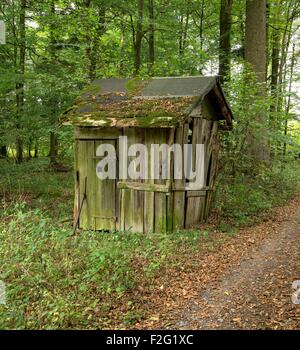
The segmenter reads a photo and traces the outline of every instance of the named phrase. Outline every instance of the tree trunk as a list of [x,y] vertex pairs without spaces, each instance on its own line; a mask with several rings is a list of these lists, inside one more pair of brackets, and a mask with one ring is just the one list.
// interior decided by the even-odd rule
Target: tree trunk
[[[285,113],[284,132],[284,134],[287,138],[288,132],[288,123],[290,110],[291,104],[291,100],[292,84],[293,80],[294,72],[296,61],[295,53],[296,49],[295,42],[293,45],[291,61],[290,74],[289,81],[288,94]],[[284,157],[286,155],[287,145],[286,141],[285,143],[284,141],[283,153]]]
[[231,34],[232,14],[231,16],[233,0],[221,0],[220,17],[220,30],[219,53],[219,74],[221,82],[228,80],[230,80],[230,68],[231,58],[230,60],[231,52]]
[[271,107],[271,112],[276,112],[277,110],[276,99],[277,101],[277,93],[279,78],[280,53],[280,41],[281,37],[279,29],[275,28],[273,29],[272,38],[272,46],[271,67],[271,84],[270,82],[271,93],[273,100]]
[[283,97],[286,81],[287,68],[286,65],[288,52],[292,36],[292,29],[295,18],[295,12],[296,14],[298,9],[297,5],[294,0],[290,0],[285,11],[286,12],[285,23],[284,29],[282,34],[281,41],[280,59],[278,77],[278,83],[279,89],[277,105],[277,111],[282,113],[283,109],[283,102],[284,98]]
[[246,60],[250,63],[257,77],[257,81],[260,83],[266,83],[266,66],[267,56],[266,27],[266,0],[247,0],[246,5],[246,20],[245,43],[245,56]]
[[204,38],[203,34],[204,28],[204,18],[205,20],[204,13],[204,1],[206,0],[202,0],[201,2],[200,19],[199,31],[200,43],[200,47],[201,51],[203,50]]
[[[86,56],[88,60],[88,80],[91,82],[95,80],[97,75],[97,63],[99,59],[99,48],[102,36],[105,31],[105,21],[106,11],[102,2],[98,6],[98,22],[95,27],[96,27],[96,35],[92,35],[92,28],[86,27]],[[84,0],[84,6],[87,16],[89,16],[92,4],[91,0]]]
[[152,75],[153,66],[155,61],[155,35],[154,30],[155,32],[154,21],[154,0],[148,0],[149,23],[149,69],[150,76],[151,75]]
[[143,22],[144,4],[144,0],[138,0],[138,16],[136,32],[134,40],[134,61],[135,75],[138,75],[140,71],[141,65],[141,53],[143,34],[144,36],[143,29]]
[[[53,67],[55,66],[56,58],[56,44],[55,25],[53,21],[52,20],[50,27],[50,45],[49,50],[50,56],[50,60],[52,63]],[[50,131],[50,149],[49,153],[50,157],[50,164],[52,164],[56,163],[57,159],[58,151],[58,140],[57,136],[54,131]],[[54,123],[55,113],[56,107],[55,102],[52,98],[51,105],[51,116],[53,120],[53,125]],[[56,1],[52,0],[50,4],[50,12],[53,19],[55,15],[55,2]],[[52,88],[55,89],[54,85]]]
[[16,163],[22,163],[23,159],[23,142],[22,138],[20,134],[21,124],[21,118],[23,114],[24,110],[24,83],[25,65],[26,43],[25,19],[26,7],[26,0],[20,0],[19,28],[19,64],[18,66],[19,80],[16,84],[16,94],[17,116],[16,127],[17,131],[16,148]]
[[[180,20],[181,28],[179,43],[179,55],[182,56],[185,50],[187,37],[188,31],[188,27],[190,15],[189,11],[186,15],[187,16],[182,15]],[[184,18],[185,16],[185,20],[184,22]]]
[[0,158],[7,158],[7,147],[4,145],[0,147]]
[[52,164],[56,163],[58,154],[58,146],[57,137],[54,131],[50,132],[50,155],[49,153],[50,159],[50,164]]
[[27,159],[30,160],[32,158],[31,153],[32,141],[30,138],[27,144]]
[[[257,95],[252,97],[254,99],[262,99],[266,94],[266,89],[265,85],[266,81],[267,43],[266,36],[266,0],[247,0],[246,5],[246,18],[245,41],[245,59],[251,66],[255,74],[258,88]],[[269,160],[269,145],[266,126],[267,124],[267,111],[260,111],[256,116],[256,122],[260,127],[260,129],[255,131],[255,134],[249,135],[248,143],[249,143],[250,154],[255,162],[258,163]],[[257,101],[253,100],[253,104]]]
[[38,158],[38,142],[39,141],[35,140],[34,149],[34,158]]
[[[94,58],[92,54],[92,40],[90,28],[89,27],[86,31],[86,49],[85,49],[87,60],[88,58],[88,78],[91,83],[95,78],[96,73],[95,71],[95,67]],[[84,0],[83,5],[84,3],[85,13],[86,14],[88,18],[89,16],[89,12],[91,4],[91,0]],[[85,20],[88,24],[89,20],[89,19]]]

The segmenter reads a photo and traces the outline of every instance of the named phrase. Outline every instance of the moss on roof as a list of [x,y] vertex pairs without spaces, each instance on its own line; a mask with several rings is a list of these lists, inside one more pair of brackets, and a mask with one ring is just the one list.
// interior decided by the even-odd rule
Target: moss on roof
[[78,98],[75,104],[67,113],[67,119],[63,124],[69,124],[87,126],[101,126],[106,127],[110,126],[119,127],[131,126],[150,127],[169,127],[174,126],[184,121],[188,113],[187,107],[194,103],[198,100],[190,97],[155,100],[139,98],[124,99],[124,93],[118,95],[112,94],[97,96],[92,96],[89,98]]
[[171,127],[183,123],[193,109],[202,99],[215,85],[217,81],[215,77],[187,77],[183,78],[156,78],[144,80],[139,78],[127,79],[110,79],[96,80],[90,85],[85,88],[81,95],[76,100],[74,106],[64,113],[61,120],[63,124],[80,126],[115,127],[137,126],[144,127]]

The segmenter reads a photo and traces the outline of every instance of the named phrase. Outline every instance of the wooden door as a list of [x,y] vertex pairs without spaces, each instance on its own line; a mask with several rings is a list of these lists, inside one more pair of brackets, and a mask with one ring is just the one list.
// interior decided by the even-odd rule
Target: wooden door
[[[116,179],[109,179],[101,180],[97,177],[96,168],[98,163],[101,158],[96,156],[96,151],[99,146],[104,143],[113,145],[116,150],[116,140],[77,140],[77,178],[79,190],[78,202],[81,203],[84,196],[85,178],[86,176],[86,199],[83,205],[80,217],[79,227],[83,229],[102,230],[115,230],[116,228],[117,217],[116,202]],[[118,165],[116,162],[116,169],[118,169]]]

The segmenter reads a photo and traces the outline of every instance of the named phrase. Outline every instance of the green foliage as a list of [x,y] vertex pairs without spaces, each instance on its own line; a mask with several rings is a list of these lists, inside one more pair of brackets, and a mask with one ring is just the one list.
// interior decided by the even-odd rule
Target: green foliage
[[263,166],[255,176],[242,174],[234,176],[229,176],[223,173],[219,178],[217,192],[215,197],[216,209],[224,219],[229,219],[236,225],[252,223],[256,216],[275,206],[282,204],[286,200],[294,196],[300,189],[300,165],[299,161],[295,161],[288,163],[278,162],[267,168]]
[[[178,232],[174,234],[155,234],[143,235],[130,232],[111,233],[83,232],[73,237],[70,219],[72,214],[73,190],[73,178],[72,173],[57,174],[49,170],[47,162],[42,160],[34,160],[18,165],[2,160],[0,170],[1,215],[0,232],[0,253],[2,260],[0,271],[0,279],[6,283],[7,291],[7,306],[0,305],[0,328],[11,329],[37,328],[42,329],[73,328],[102,328],[109,323],[109,312],[116,304],[126,302],[131,292],[141,285],[150,286],[157,275],[163,273],[164,269],[176,260],[176,255],[179,250],[183,253],[195,250],[199,246],[201,237],[207,237],[208,231]],[[119,315],[121,323],[131,324],[141,317],[144,313],[129,299],[124,315]]]
[[[0,323],[0,328],[45,328],[49,329],[62,328],[68,328],[103,327],[107,316],[95,314],[94,310],[105,300],[110,300],[111,305],[117,301],[122,294],[136,287],[141,280],[144,272],[149,282],[160,271],[166,266],[179,247],[182,249],[196,243],[185,239],[182,234],[176,238],[166,235],[155,235],[145,238],[139,234],[129,233],[103,234],[91,232],[85,232],[75,237],[71,236],[72,230],[64,225],[58,224],[41,209],[29,210],[26,204],[22,203],[17,205],[8,206],[1,214],[4,220],[0,227],[0,236],[1,242],[0,253],[3,260],[0,277],[7,285],[7,306],[1,306]],[[139,316],[139,311],[129,310],[122,320],[126,323],[133,323]],[[141,270],[136,266],[138,261],[142,261]],[[106,299],[106,295],[110,295],[110,299]]]

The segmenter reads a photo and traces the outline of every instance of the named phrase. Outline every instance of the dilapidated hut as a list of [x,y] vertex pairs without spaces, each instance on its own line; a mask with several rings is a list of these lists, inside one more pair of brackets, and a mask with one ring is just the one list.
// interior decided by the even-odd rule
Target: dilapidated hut
[[[137,232],[165,232],[192,227],[206,220],[209,215],[218,166],[218,131],[232,129],[232,114],[224,96],[217,77],[170,77],[166,78],[153,78],[148,80],[132,79],[109,79],[97,80],[83,92],[72,108],[65,112],[62,123],[75,126],[75,171],[76,175],[74,212],[75,220],[81,229],[104,230],[131,230]],[[134,144],[141,144],[146,146],[150,154],[151,145],[191,144],[193,151],[197,144],[204,144],[204,177],[200,187],[192,186],[189,179],[174,177],[174,154],[168,164],[169,178],[163,177],[160,169],[160,178],[125,178],[120,176],[118,164],[116,178],[99,179],[97,172],[97,165],[105,156],[96,152],[102,144],[108,144],[119,150],[121,137],[127,136],[127,148]],[[165,164],[163,158],[159,156],[154,162],[161,170]],[[113,161],[117,163],[121,161],[117,151]],[[134,156],[126,154],[128,162],[134,161]],[[196,160],[194,151],[192,161],[194,169]]]

